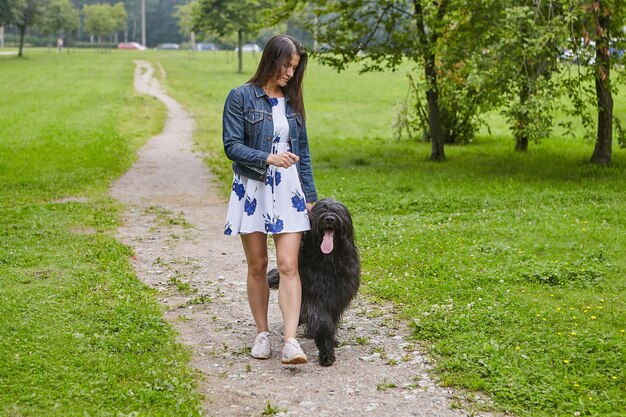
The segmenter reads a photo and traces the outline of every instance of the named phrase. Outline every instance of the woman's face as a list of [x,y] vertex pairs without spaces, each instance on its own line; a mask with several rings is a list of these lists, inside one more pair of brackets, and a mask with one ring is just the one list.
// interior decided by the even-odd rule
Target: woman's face
[[280,67],[280,71],[275,77],[275,82],[282,87],[285,87],[290,80],[293,76],[298,65],[301,57],[297,54],[293,54],[291,57],[290,62],[284,64]]

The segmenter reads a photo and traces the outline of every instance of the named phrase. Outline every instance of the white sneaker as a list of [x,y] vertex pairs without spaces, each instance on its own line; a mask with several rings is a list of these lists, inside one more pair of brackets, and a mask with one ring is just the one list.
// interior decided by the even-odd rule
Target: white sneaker
[[303,364],[308,362],[307,356],[304,353],[296,339],[290,338],[284,346],[282,352],[282,357],[281,362],[284,364]]
[[251,350],[251,356],[257,359],[268,359],[271,353],[270,349],[269,332],[260,332],[256,337],[254,344]]

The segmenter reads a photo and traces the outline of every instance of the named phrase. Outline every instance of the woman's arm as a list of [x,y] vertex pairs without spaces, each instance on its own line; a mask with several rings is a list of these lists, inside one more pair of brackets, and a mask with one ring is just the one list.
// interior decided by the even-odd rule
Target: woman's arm
[[313,176],[311,160],[306,129],[306,123],[303,119],[299,138],[300,160],[300,177],[307,204],[316,202],[318,198]]
[[267,164],[267,160],[269,153],[246,146],[244,142],[244,106],[242,94],[238,89],[232,89],[225,102],[223,114],[223,143],[226,156],[231,160],[249,165],[256,166],[261,169],[265,169]]

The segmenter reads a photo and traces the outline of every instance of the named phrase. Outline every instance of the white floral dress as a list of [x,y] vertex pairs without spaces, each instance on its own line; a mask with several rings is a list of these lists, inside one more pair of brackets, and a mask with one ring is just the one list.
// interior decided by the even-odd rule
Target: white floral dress
[[[224,233],[228,235],[262,232],[268,234],[273,234],[295,232],[310,230],[310,225],[306,207],[306,202],[301,186],[296,165],[286,168],[281,168],[270,165],[267,172],[265,182],[255,180],[235,174],[232,187]],[[272,105],[272,116],[274,123],[274,136],[272,147],[272,154],[290,151],[289,136],[289,127],[285,112],[285,98],[269,98]]]

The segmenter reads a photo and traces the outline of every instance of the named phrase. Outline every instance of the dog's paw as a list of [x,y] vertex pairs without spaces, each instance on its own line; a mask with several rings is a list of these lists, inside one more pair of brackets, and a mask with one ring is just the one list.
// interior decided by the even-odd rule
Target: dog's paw
[[319,361],[321,366],[331,366],[335,361],[336,360],[334,354],[320,354]]

